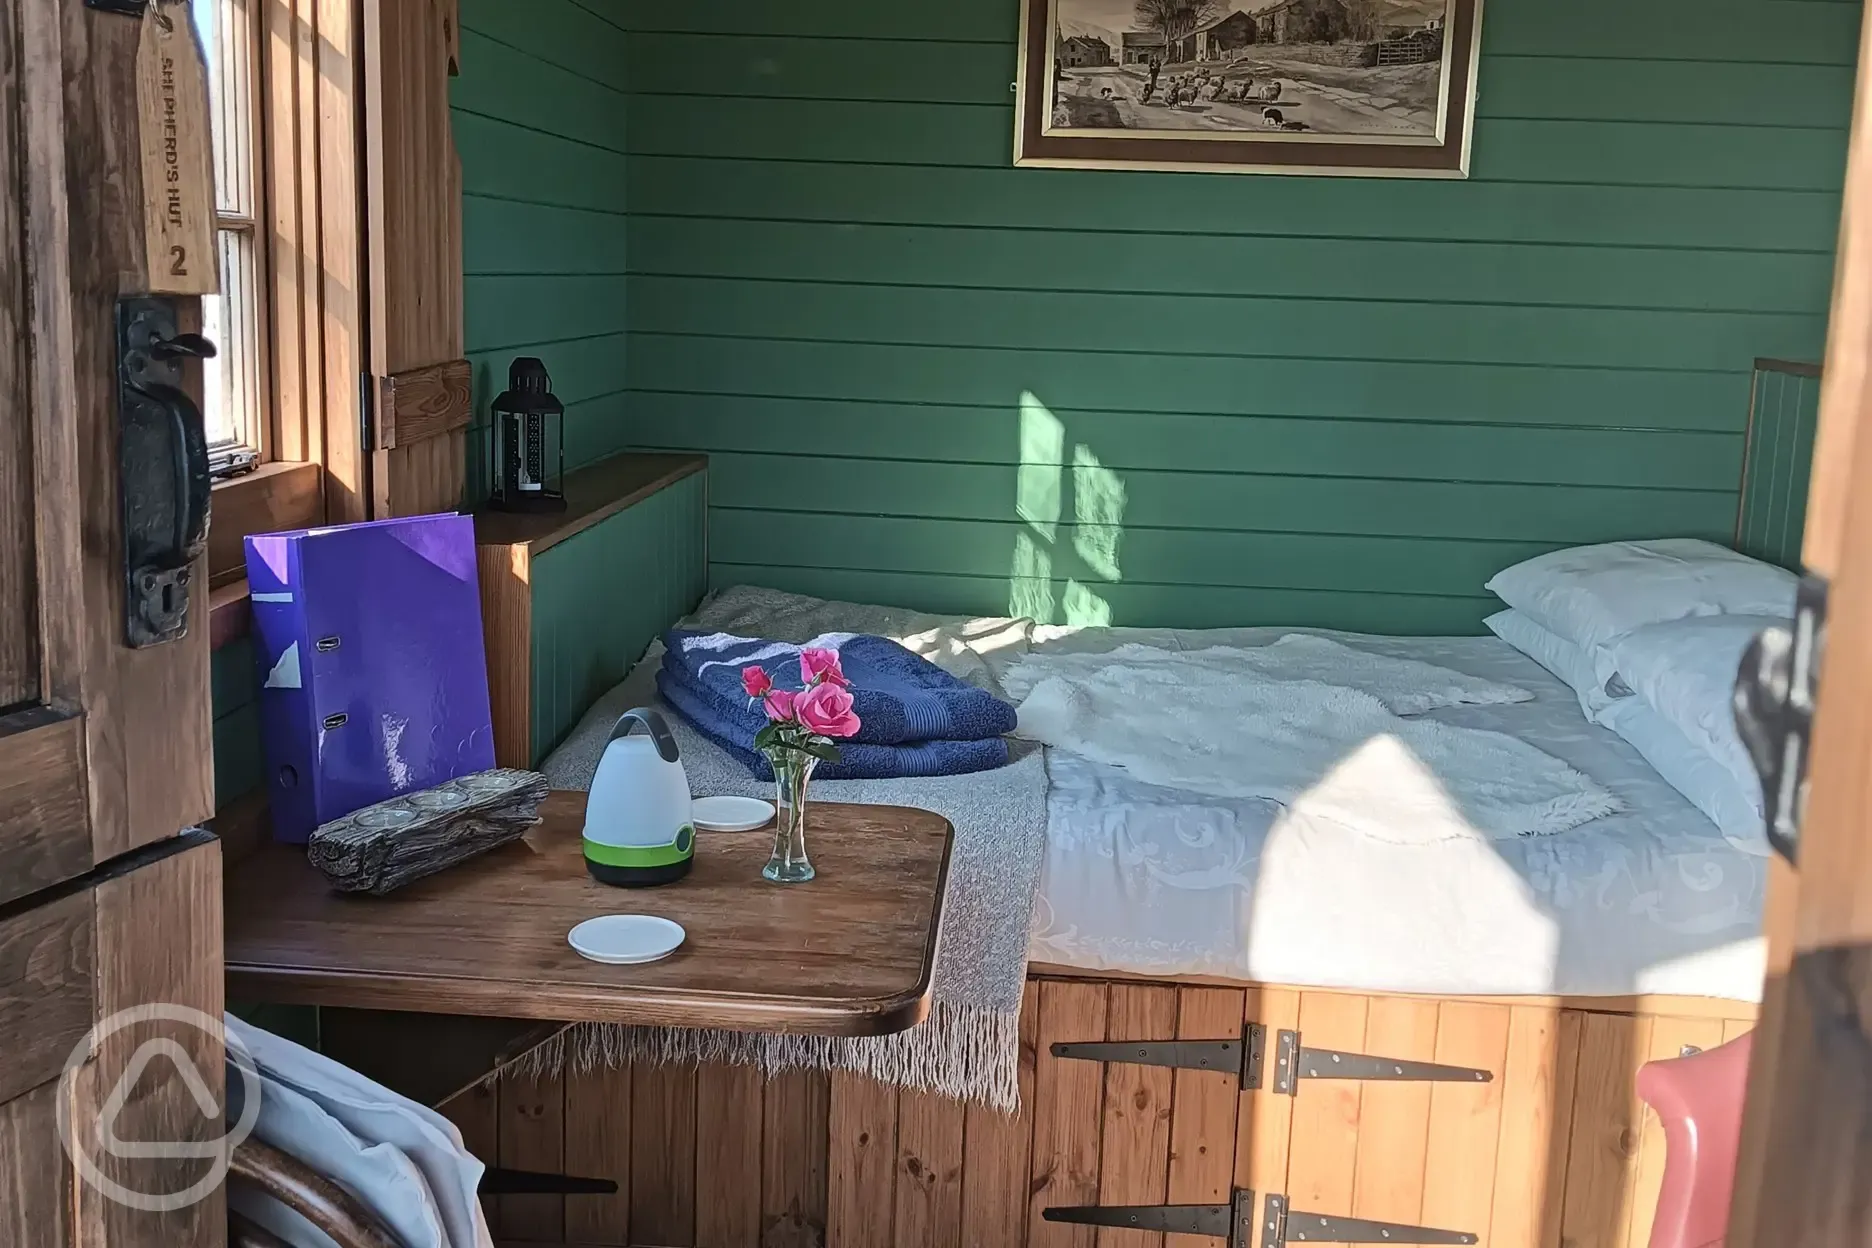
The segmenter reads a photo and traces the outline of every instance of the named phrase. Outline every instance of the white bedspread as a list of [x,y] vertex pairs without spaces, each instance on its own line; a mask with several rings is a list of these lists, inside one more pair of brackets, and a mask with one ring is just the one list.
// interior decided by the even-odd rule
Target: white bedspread
[[1325,819],[1395,845],[1550,835],[1624,808],[1622,802],[1575,768],[1512,735],[1423,718],[1418,713],[1459,704],[1505,704],[1532,700],[1532,694],[1514,686],[1469,677],[1442,667],[1355,649],[1322,637],[1292,634],[1262,648],[1216,646],[1188,651],[1129,644],[1102,655],[1033,653],[1009,667],[1001,681],[1019,703],[1019,735],[1121,770],[1131,780],[1225,798],[1265,798],[1281,803],[1293,818]]
[[[1759,930],[1766,864],[1731,847],[1706,819],[1615,735],[1584,720],[1573,691],[1496,638],[1400,639],[1338,635],[1340,640],[1375,653],[1416,659],[1532,690],[1532,703],[1463,707],[1430,712],[1438,721],[1508,733],[1576,767],[1623,800],[1628,809],[1554,835],[1506,841],[1461,840],[1432,845],[1390,845],[1262,799],[1217,797],[1137,781],[1115,768],[1049,750],[1049,841],[1029,957],[1037,961],[1098,970],[1224,976],[1287,984],[1441,994],[1676,994],[1759,1000],[1764,962]],[[1034,636],[1040,650],[1105,652],[1127,643],[1189,648],[1266,644],[1291,629],[1040,631]],[[1017,653],[988,655],[1003,671]]]

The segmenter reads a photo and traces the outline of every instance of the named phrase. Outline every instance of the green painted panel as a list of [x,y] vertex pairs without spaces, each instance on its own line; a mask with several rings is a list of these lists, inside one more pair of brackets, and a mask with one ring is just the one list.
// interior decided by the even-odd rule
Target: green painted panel
[[657,635],[697,604],[707,582],[706,474],[695,474],[541,553],[533,562],[533,755],[536,761],[557,744],[598,697],[620,681]]
[[[1346,179],[1080,170],[879,166],[776,160],[717,161],[631,156],[631,212],[676,215],[736,213],[770,219],[1079,231],[1479,241],[1528,241],[1592,246],[1648,246],[1812,252],[1831,255],[1838,227],[1839,195],[1833,191],[1720,190],[1565,183],[1493,183],[1488,166],[1476,164],[1471,180]],[[1166,239],[1163,246],[1197,246],[1200,242]]]
[[1170,358],[1121,353],[1060,352],[721,338],[635,332],[630,339],[631,385],[648,390],[984,405],[1016,413],[1028,393],[1050,410],[1163,411],[1280,416],[1695,429],[1739,433],[1746,419],[1748,361],[1726,374],[1472,364],[1252,359],[1209,356]]
[[1484,583],[1500,569],[1555,548],[1553,543],[1247,532],[1086,524],[1037,525],[1021,521],[990,522],[812,514],[716,508],[709,514],[713,556],[723,563],[787,565],[798,560],[817,565],[831,556],[843,568],[943,575],[987,576],[1043,573],[1093,586],[1150,584],[1291,589],[1339,589],[1352,584],[1370,592],[1482,597]]
[[465,275],[469,278],[497,274],[570,274],[623,273],[626,269],[625,229],[618,214],[470,195],[463,198],[464,231],[474,242]]
[[[1490,425],[1378,420],[1366,421],[1056,409],[1050,414],[1109,469],[1183,470],[1193,464],[1234,467],[1262,475],[1344,476],[1729,491],[1738,479],[1742,438],[1730,433]],[[639,392],[631,396],[633,445],[647,449],[795,454],[803,427],[845,455],[875,459],[1016,465],[1020,463],[1020,408]]]
[[620,87],[603,83],[482,35],[464,26],[461,37],[461,64],[472,67],[472,74],[464,73],[450,95],[453,107],[611,151],[623,151],[626,143],[626,98]]
[[[774,150],[786,150],[797,160],[908,165],[1006,166],[1010,158],[1011,119],[1005,109],[971,105],[641,94],[632,98],[629,149],[632,154],[760,159]],[[1627,121],[1493,118],[1477,125],[1475,162],[1492,181],[1545,182],[1587,181],[1601,184],[1732,187],[1832,191],[1842,184],[1844,150],[1835,124],[1822,129],[1754,125],[1632,124]]]
[[[925,44],[911,51],[886,41],[713,33],[704,35],[647,33],[628,43],[628,80],[633,91],[649,93],[975,104],[1002,110],[1008,106],[1014,63],[1013,46],[967,42]],[[1485,52],[1480,65],[1478,117],[1596,119],[1796,126],[1843,127],[1851,105],[1853,74],[1851,66],[1608,58],[1594,60],[1591,90],[1581,90],[1578,58]]]
[[1763,369],[1755,373],[1753,405],[1736,545],[1742,551],[1793,569],[1799,567],[1813,446],[1818,423],[1820,380],[1772,369]]
[[[551,0],[533,0],[523,5],[507,0],[459,0],[459,21],[464,34],[472,33],[528,53],[600,83],[616,87],[622,84],[626,43],[625,32],[582,4]],[[463,39],[463,70],[479,78],[482,67],[474,62]]]
[[848,601],[875,602],[954,614],[1025,614],[1044,622],[1085,624],[1158,625],[1205,628],[1260,624],[1326,627],[1396,635],[1462,635],[1482,632],[1481,620],[1502,607],[1496,598],[1451,598],[1352,591],[1296,591],[1198,586],[1102,585],[1087,587],[1071,581],[1034,578],[934,576],[892,572],[720,563],[711,566],[713,588],[750,583]]
[[261,741],[259,708],[256,702],[244,705],[225,716],[218,716],[212,724],[214,786],[216,806],[220,808],[261,786],[265,775]]
[[1736,503],[1734,491],[1685,491],[1259,475],[1230,472],[1113,471],[1066,431],[1063,457],[1016,466],[845,460],[820,454],[809,459],[737,453],[711,455],[712,505],[849,516],[882,515],[935,519],[1033,520],[1040,523],[1093,522],[1119,527],[1211,529],[1230,531],[1378,534],[1455,538],[1485,535],[1502,540],[1570,544],[1610,540],[1640,532],[1727,539],[1733,532]]
[[[1726,371],[1757,355],[1802,356],[1816,353],[1825,339],[1822,314],[1706,313],[1447,303],[1243,298],[1186,294],[1104,294],[1085,290],[1025,291],[923,287],[909,293],[895,286],[643,276],[631,284],[631,328],[722,337],[779,337],[836,342],[875,342],[1004,350],[1026,349],[1156,356],[1162,390],[1170,390],[1182,356],[1212,356],[1247,361],[1410,361],[1630,369]],[[530,279],[476,279],[521,288]],[[598,303],[605,279],[594,279],[588,297]]]

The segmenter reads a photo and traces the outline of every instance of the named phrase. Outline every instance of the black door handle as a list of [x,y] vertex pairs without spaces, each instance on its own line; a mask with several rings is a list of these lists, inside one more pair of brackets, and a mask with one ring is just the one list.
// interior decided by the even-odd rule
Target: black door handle
[[206,432],[202,413],[181,386],[183,359],[213,357],[215,346],[199,334],[177,332],[173,299],[139,296],[120,301],[118,309],[119,383],[119,478],[124,557],[126,640],[135,649],[180,637],[186,632],[193,564],[205,546],[211,511],[211,483]]

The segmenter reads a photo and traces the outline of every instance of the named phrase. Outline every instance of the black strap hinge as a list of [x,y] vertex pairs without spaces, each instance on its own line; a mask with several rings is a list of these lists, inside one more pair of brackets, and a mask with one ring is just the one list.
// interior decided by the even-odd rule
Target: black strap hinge
[[[1260,1089],[1268,1059],[1266,1025],[1249,1022],[1239,1040],[1156,1040],[1056,1043],[1050,1047],[1054,1057],[1223,1072],[1235,1075],[1242,1090]],[[1285,1029],[1275,1032],[1271,1088],[1275,1093],[1293,1095],[1301,1078],[1358,1080],[1487,1083],[1493,1075],[1485,1070],[1379,1056],[1303,1047],[1299,1032]]]
[[1808,791],[1807,771],[1820,668],[1824,657],[1829,583],[1809,573],[1799,583],[1792,627],[1774,626],[1763,631],[1748,647],[1738,670],[1733,709],[1737,730],[1763,785],[1765,832],[1772,847],[1790,863],[1796,862],[1799,830]]
[[1041,1214],[1048,1221],[1166,1233],[1205,1235],[1225,1240],[1230,1248],[1278,1248],[1294,1242],[1472,1245],[1478,1241],[1473,1233],[1289,1210],[1285,1195],[1268,1193],[1257,1220],[1252,1189],[1234,1189],[1229,1203],[1206,1205],[1133,1205],[1048,1207]]

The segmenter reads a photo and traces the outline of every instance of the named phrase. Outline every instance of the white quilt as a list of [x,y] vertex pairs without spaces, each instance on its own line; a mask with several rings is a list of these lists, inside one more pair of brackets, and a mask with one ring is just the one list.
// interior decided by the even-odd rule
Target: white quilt
[[1317,636],[1291,634],[1263,648],[1214,647],[1184,652],[1132,643],[1096,656],[1034,652],[1008,669],[1002,682],[1019,703],[1019,735],[1122,770],[1131,779],[1221,797],[1270,799],[1298,815],[1329,820],[1378,840],[1406,844],[1553,834],[1623,809],[1621,801],[1578,770],[1512,735],[1400,715],[1455,705],[1499,705],[1532,699],[1526,690],[1413,660],[1369,653]]
[[[1372,653],[1414,659],[1533,691],[1530,703],[1453,706],[1428,713],[1440,722],[1507,733],[1569,763],[1622,800],[1627,809],[1554,835],[1493,841],[1459,840],[1428,846],[1395,846],[1260,798],[1226,798],[1143,782],[1112,766],[1049,750],[1048,847],[1029,955],[1037,963],[1155,975],[1202,975],[1373,992],[1612,995],[1658,993],[1759,1000],[1764,964],[1760,925],[1767,864],[1736,849],[1622,739],[1583,718],[1574,692],[1511,647],[1492,637],[1414,639],[1337,635],[1344,643]],[[1036,652],[1104,653],[1134,641],[1162,648],[1263,645],[1291,629],[1059,631],[1042,627],[1033,633]],[[985,656],[997,670],[1013,664],[1020,652],[1006,649]]]

